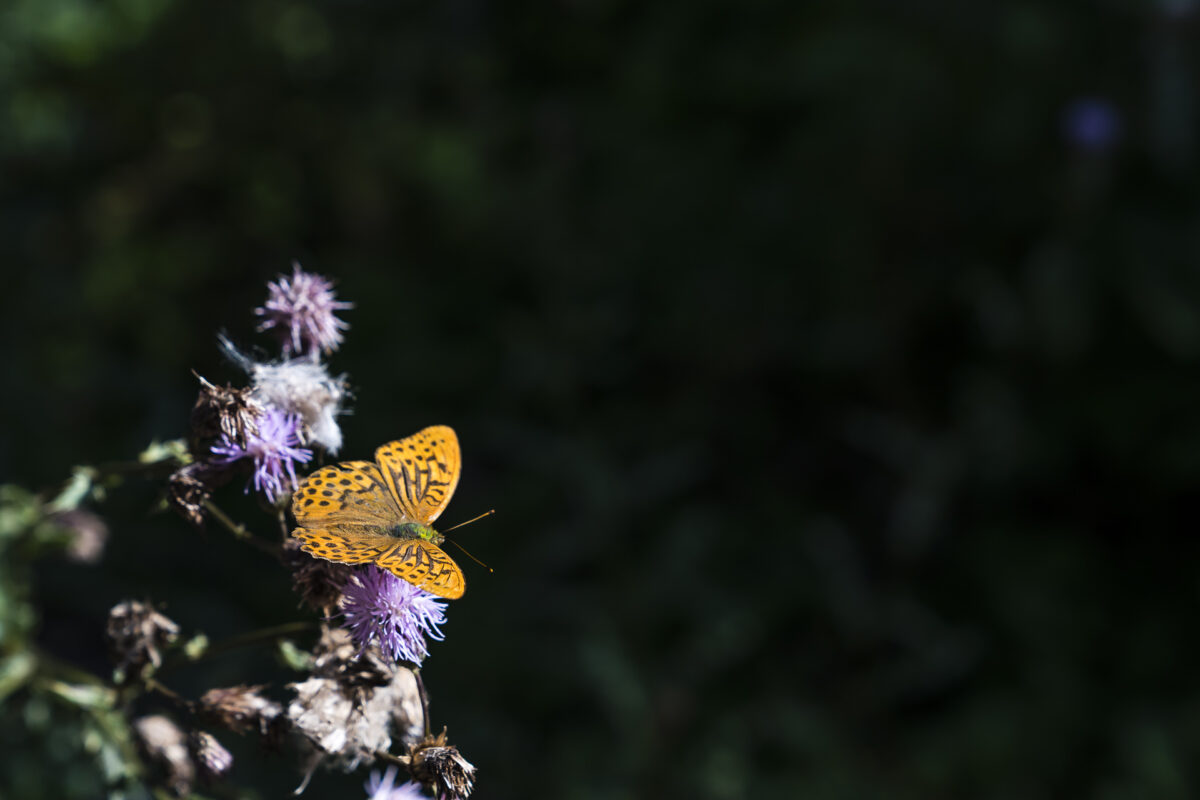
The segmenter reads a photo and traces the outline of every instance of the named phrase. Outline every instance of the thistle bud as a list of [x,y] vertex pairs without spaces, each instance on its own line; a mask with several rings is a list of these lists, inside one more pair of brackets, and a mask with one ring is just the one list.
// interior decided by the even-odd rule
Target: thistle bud
[[151,665],[154,669],[161,665],[162,659],[160,649],[176,640],[179,633],[178,625],[146,604],[135,601],[125,601],[113,607],[110,611],[106,629],[106,637],[112,659],[116,667],[116,682],[122,683],[133,675],[142,675]]
[[276,719],[284,711],[280,705],[259,695],[262,686],[236,686],[209,690],[199,699],[199,710],[204,717],[236,733],[243,734],[254,729],[261,735],[266,735]]

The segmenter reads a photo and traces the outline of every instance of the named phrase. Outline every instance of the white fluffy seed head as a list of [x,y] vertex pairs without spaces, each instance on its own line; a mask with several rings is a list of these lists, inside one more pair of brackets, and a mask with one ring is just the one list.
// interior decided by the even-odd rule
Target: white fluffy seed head
[[263,403],[299,415],[303,423],[304,443],[318,445],[332,455],[336,455],[342,444],[342,434],[336,418],[344,413],[342,405],[349,396],[345,376],[330,376],[324,365],[310,358],[300,358],[276,362],[257,362],[239,351],[229,340],[222,337],[221,344],[226,353],[250,375],[253,397]]
[[342,445],[342,435],[336,417],[342,413],[341,405],[347,394],[344,376],[331,377],[322,364],[306,359],[295,359],[278,363],[255,363],[250,371],[254,393],[265,402],[289,412],[299,414],[303,421],[306,440],[335,455]]

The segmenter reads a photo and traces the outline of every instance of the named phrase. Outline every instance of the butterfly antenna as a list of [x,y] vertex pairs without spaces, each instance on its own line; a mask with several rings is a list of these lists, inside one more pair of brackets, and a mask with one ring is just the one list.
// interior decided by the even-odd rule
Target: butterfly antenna
[[450,528],[445,529],[441,531],[443,534],[474,522],[491,515],[495,514],[495,509],[492,509],[474,518],[458,524]]
[[453,544],[457,547],[472,560],[492,573],[494,573],[493,569],[467,551],[461,544],[451,539],[445,540]]

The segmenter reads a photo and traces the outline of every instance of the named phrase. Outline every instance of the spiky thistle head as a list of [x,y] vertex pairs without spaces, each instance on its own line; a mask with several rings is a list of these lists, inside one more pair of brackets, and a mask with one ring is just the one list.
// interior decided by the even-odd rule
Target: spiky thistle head
[[298,263],[293,263],[292,277],[281,275],[274,281],[268,283],[268,298],[263,306],[254,310],[263,320],[258,327],[260,331],[273,330],[282,338],[284,356],[306,355],[316,359],[321,352],[328,353],[337,349],[343,339],[341,332],[349,327],[347,323],[335,316],[335,311],[353,308],[353,303],[336,301],[332,282],[322,276],[302,271]]

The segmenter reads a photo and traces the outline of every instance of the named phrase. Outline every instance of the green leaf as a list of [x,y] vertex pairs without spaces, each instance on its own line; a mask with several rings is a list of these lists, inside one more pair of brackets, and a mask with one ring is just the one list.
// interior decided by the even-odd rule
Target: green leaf
[[98,472],[94,467],[76,466],[71,477],[59,495],[46,505],[45,510],[52,513],[74,510],[90,495],[94,487]]
[[209,639],[205,634],[199,633],[194,636],[183,645],[183,649],[184,653],[189,660],[195,660],[201,657],[207,651],[209,644]]
[[49,681],[45,685],[50,692],[66,702],[79,707],[91,710],[108,710],[114,707],[116,697],[116,692],[102,685],[90,685],[70,684],[59,681]]
[[18,652],[0,660],[0,702],[25,684],[34,673],[36,662],[34,656],[27,652]]
[[290,639],[281,639],[278,644],[278,653],[283,663],[288,667],[297,671],[307,671],[312,669],[314,660],[312,654],[299,648]]

